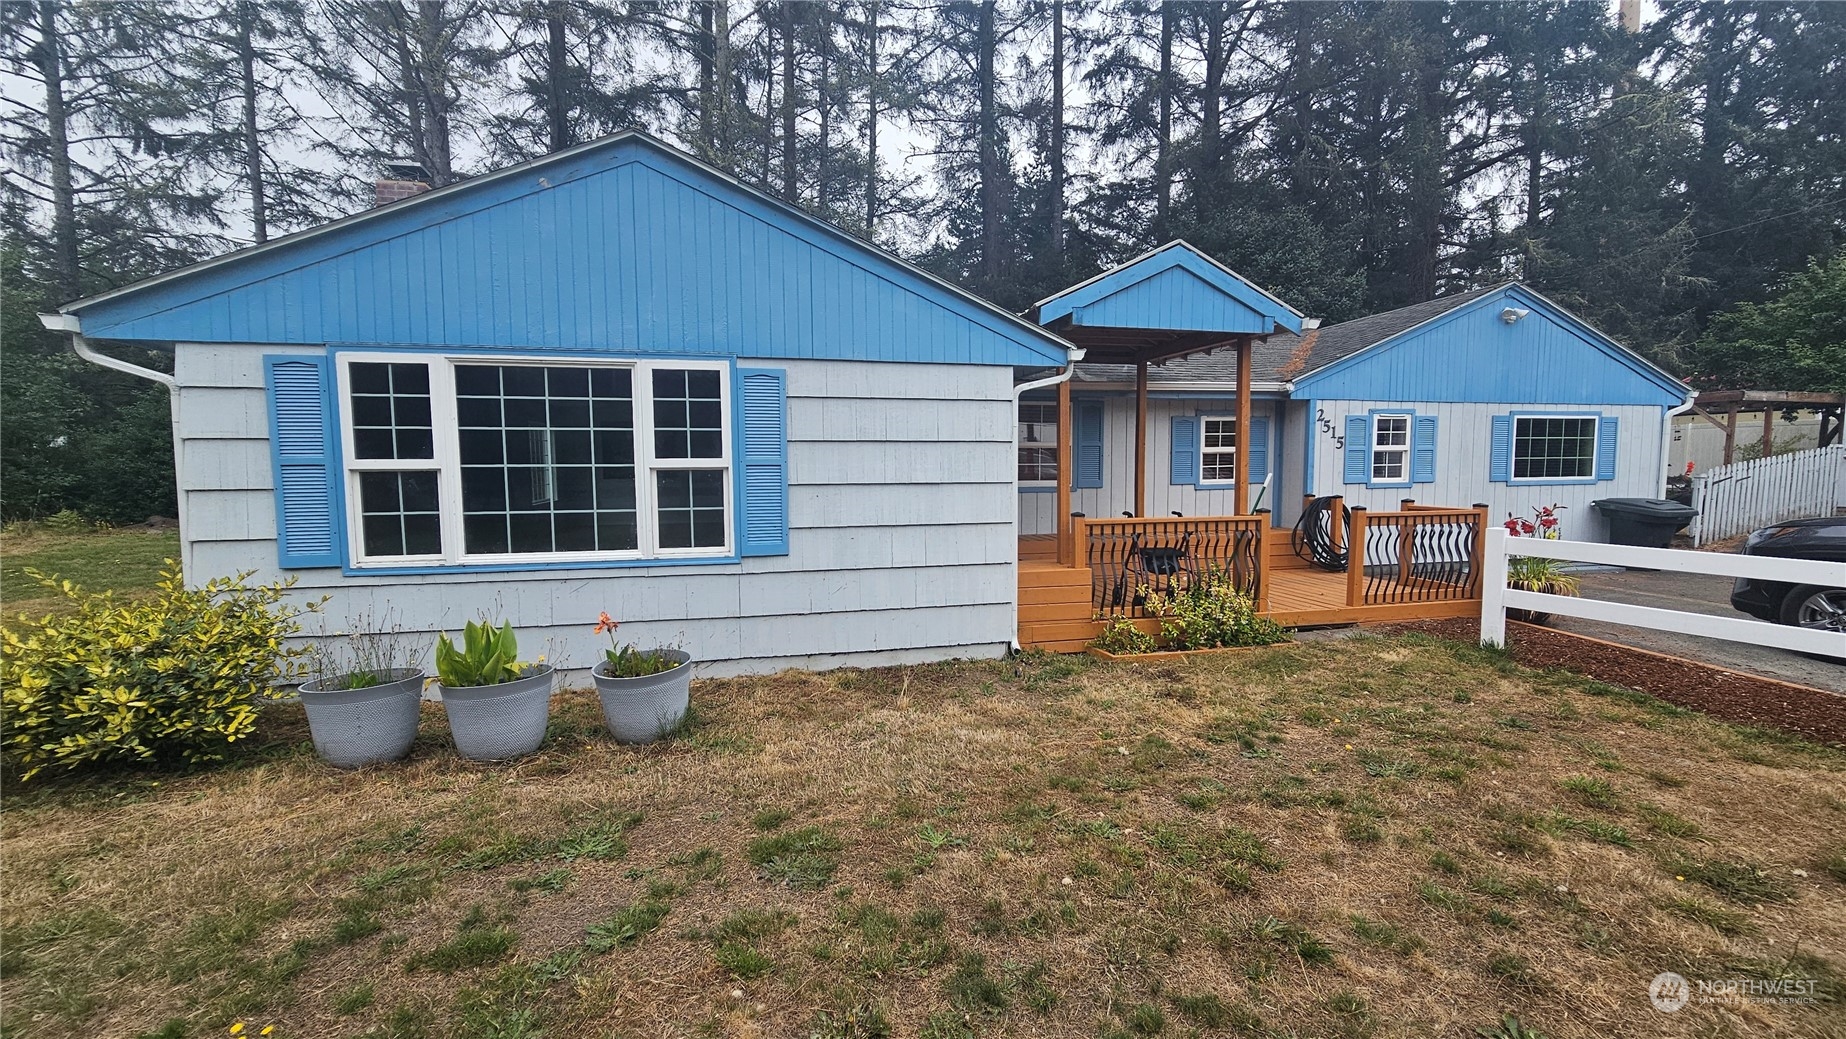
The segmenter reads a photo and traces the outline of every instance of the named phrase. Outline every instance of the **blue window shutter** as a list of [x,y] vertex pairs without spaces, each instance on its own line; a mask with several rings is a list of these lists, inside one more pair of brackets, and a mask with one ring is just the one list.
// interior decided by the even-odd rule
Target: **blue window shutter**
[[788,555],[789,551],[788,515],[786,370],[738,368],[739,430],[738,488],[740,520],[739,555],[744,556]]
[[1352,415],[1345,418],[1345,433],[1343,481],[1348,484],[1369,484],[1372,470],[1371,463],[1371,418],[1367,415]]
[[1413,419],[1412,456],[1412,483],[1431,483],[1435,481],[1436,472],[1437,438],[1438,418],[1432,415],[1416,415]]
[[1267,479],[1269,467],[1269,419],[1265,417],[1252,417],[1248,442],[1248,484],[1253,487],[1262,483]]
[[1077,401],[1073,408],[1073,488],[1101,488],[1103,484],[1103,443],[1104,403],[1098,400]]
[[329,358],[315,355],[266,355],[265,372],[270,408],[270,437],[276,490],[279,565],[287,569],[341,566],[341,523],[335,490],[337,429],[334,422],[333,383]]
[[1503,483],[1510,482],[1513,432],[1513,418],[1509,415],[1497,415],[1492,417],[1490,472],[1490,481]]
[[1605,415],[1600,417],[1598,428],[1598,440],[1596,452],[1596,479],[1601,482],[1615,479],[1618,441],[1618,418]]
[[1176,415],[1171,420],[1170,453],[1170,483],[1174,485],[1196,485],[1199,472],[1199,423],[1197,417]]

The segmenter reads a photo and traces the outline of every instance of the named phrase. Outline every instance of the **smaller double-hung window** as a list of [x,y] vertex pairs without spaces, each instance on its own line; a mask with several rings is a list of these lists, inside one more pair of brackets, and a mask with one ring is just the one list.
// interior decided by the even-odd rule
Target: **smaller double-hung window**
[[1236,457],[1237,445],[1237,423],[1235,417],[1217,416],[1203,416],[1199,418],[1201,453],[1200,457],[1199,484],[1235,484],[1238,476]]
[[1057,480],[1058,442],[1057,422],[1059,407],[1056,403],[1022,401],[1019,405],[1017,433],[1018,481],[1021,486],[1053,487]]
[[1377,414],[1372,417],[1371,442],[1371,483],[1411,483],[1410,461],[1412,416],[1408,414]]
[[355,354],[339,358],[350,545],[356,566],[606,560],[723,556],[733,551],[729,365],[721,362],[671,361],[597,362]]

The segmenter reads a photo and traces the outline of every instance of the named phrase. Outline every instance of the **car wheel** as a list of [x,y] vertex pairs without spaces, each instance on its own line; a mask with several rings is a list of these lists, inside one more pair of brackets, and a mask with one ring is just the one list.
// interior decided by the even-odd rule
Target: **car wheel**
[[[1846,639],[1846,589],[1829,588],[1817,586],[1796,586],[1784,599],[1780,613],[1780,623],[1811,629],[1838,632]],[[1818,655],[1823,659],[1846,660],[1846,655]]]

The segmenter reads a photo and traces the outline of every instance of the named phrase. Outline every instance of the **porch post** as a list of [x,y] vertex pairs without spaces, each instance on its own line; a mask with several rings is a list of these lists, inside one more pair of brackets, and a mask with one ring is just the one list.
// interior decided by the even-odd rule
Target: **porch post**
[[1763,424],[1761,442],[1761,458],[1769,458],[1773,453],[1773,419],[1776,411],[1766,405],[1763,414]]
[[1135,484],[1133,506],[1135,517],[1146,516],[1146,474],[1148,403],[1148,363],[1144,359],[1137,364],[1134,480]]
[[1726,416],[1723,461],[1724,466],[1733,464],[1738,413],[1737,407],[1734,403]]
[[1058,441],[1056,497],[1058,560],[1061,565],[1070,566],[1074,561],[1071,508],[1071,486],[1074,479],[1071,381],[1067,379],[1058,384],[1058,414],[1057,421]]
[[1249,502],[1248,432],[1250,428],[1252,376],[1251,372],[1252,340],[1251,336],[1240,336],[1237,341],[1236,436],[1234,498],[1234,514],[1240,516],[1247,514]]

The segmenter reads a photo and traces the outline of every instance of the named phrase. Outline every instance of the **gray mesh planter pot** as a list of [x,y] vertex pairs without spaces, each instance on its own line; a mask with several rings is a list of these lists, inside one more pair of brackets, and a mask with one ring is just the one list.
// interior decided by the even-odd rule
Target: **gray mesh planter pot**
[[639,677],[619,678],[608,675],[609,663],[605,661],[592,670],[607,727],[616,740],[625,743],[646,743],[654,741],[678,727],[688,711],[691,674],[690,656],[683,651],[667,649],[655,651],[678,665],[658,674]]
[[548,723],[549,705],[557,672],[549,665],[540,665],[524,678],[488,686],[456,687],[437,685],[450,726],[452,738],[458,753],[467,758],[482,761],[501,760],[532,753],[542,744]]
[[338,687],[347,676],[302,684],[298,692],[307,715],[316,752],[331,765],[348,769],[398,759],[407,754],[416,737],[424,675],[420,669],[406,668],[386,671],[387,682],[352,690]]

